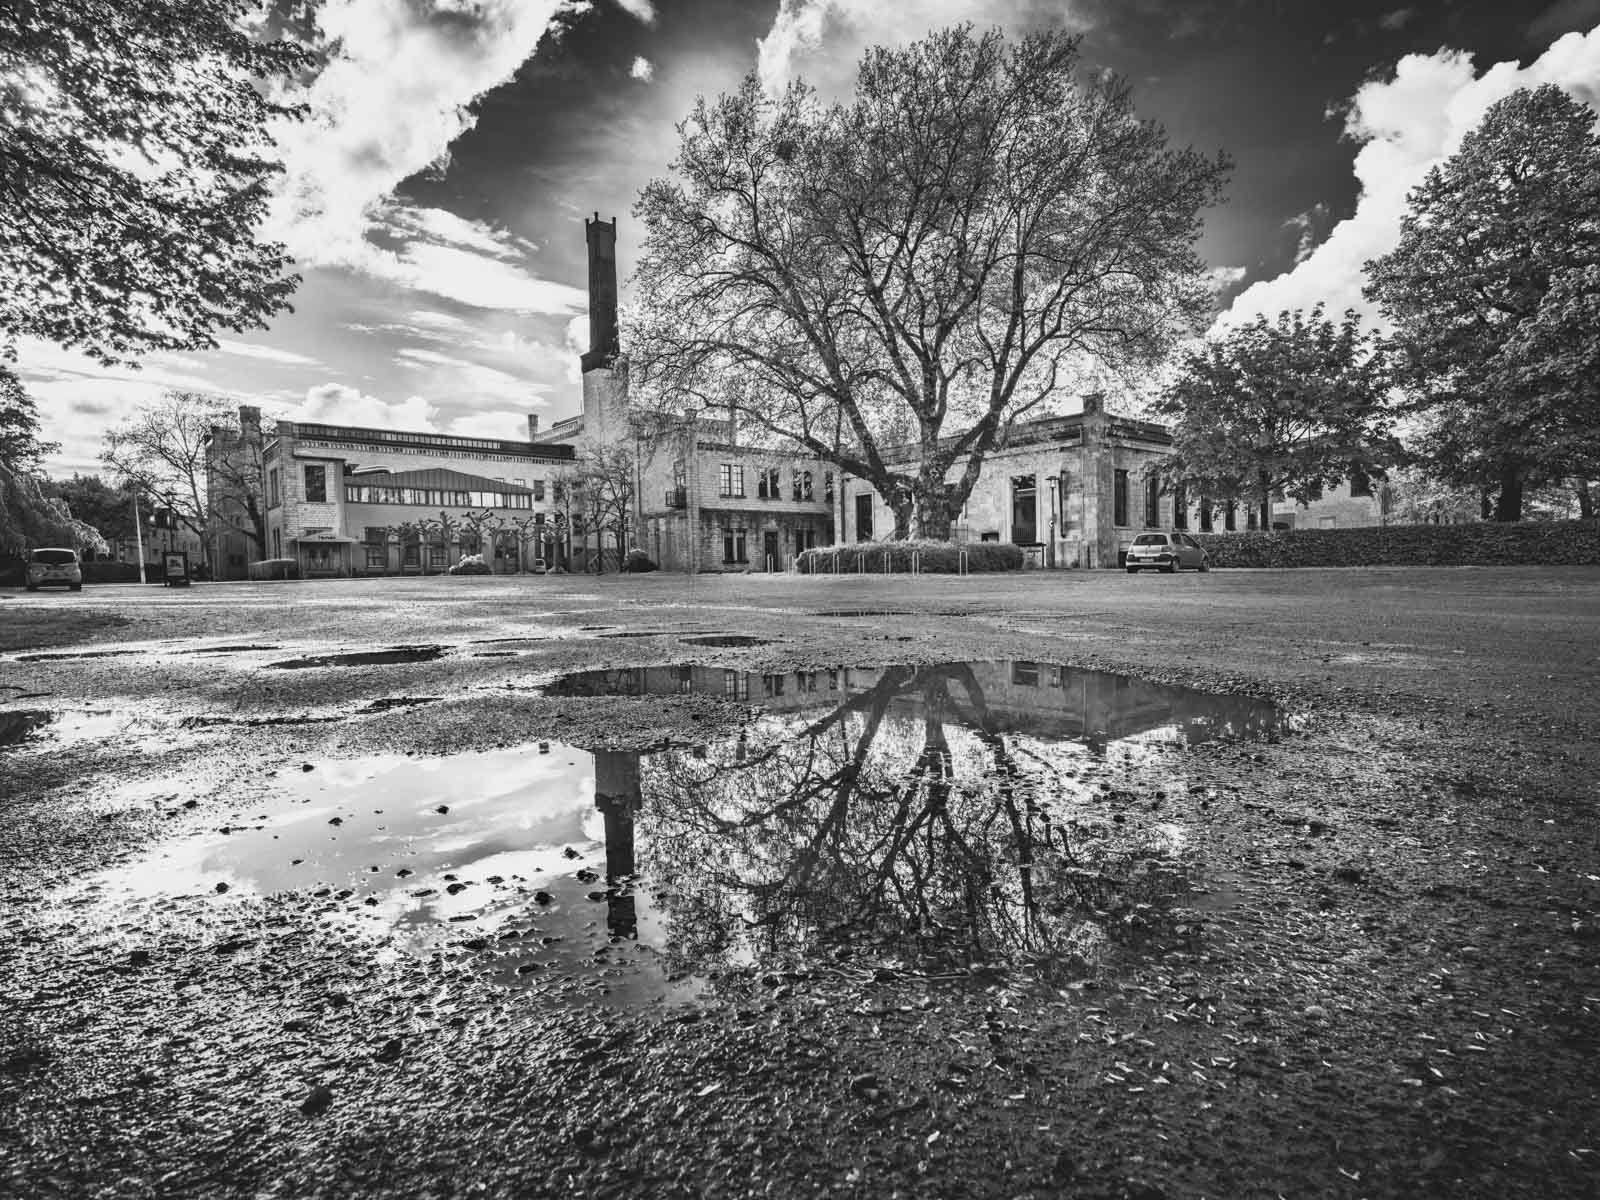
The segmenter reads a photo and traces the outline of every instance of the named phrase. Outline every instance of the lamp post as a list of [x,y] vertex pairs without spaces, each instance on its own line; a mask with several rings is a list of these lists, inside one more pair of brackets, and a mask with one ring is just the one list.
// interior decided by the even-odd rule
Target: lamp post
[[138,496],[136,488],[133,492],[133,521],[136,543],[136,555],[138,559],[140,579],[141,585],[147,582],[146,576],[141,522],[138,505]]

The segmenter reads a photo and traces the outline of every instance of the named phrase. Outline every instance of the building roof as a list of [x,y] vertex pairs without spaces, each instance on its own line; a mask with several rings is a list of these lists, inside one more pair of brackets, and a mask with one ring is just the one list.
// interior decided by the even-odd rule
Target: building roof
[[572,460],[575,456],[574,448],[569,445],[465,437],[421,431],[397,431],[280,420],[277,424],[277,436],[315,443],[334,443],[346,448],[368,446],[375,450],[400,448],[430,451],[436,453],[490,454],[544,460]]
[[346,482],[366,486],[398,487],[452,491],[489,491],[507,494],[531,494],[531,488],[500,480],[442,468],[434,468],[399,472],[383,471],[366,471],[346,474]]

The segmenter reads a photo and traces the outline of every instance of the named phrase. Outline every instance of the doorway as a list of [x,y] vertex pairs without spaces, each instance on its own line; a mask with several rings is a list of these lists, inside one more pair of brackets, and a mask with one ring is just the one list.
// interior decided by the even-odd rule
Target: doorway
[[763,569],[767,571],[781,571],[783,566],[779,545],[779,534],[776,530],[763,532]]
[[856,529],[858,542],[869,542],[873,539],[872,497],[871,493],[867,493],[856,496]]

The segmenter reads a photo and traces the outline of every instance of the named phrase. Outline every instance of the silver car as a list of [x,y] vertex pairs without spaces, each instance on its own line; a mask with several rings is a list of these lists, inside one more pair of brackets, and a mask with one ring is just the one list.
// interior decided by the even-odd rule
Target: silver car
[[77,551],[70,548],[37,548],[30,552],[26,568],[25,587],[27,591],[35,591],[44,586],[64,586],[73,591],[80,591],[83,583],[82,569]]
[[1191,568],[1203,572],[1210,570],[1207,553],[1196,540],[1179,530],[1168,533],[1146,533],[1137,536],[1128,549],[1125,562],[1126,569],[1131,575],[1147,568],[1154,568],[1166,573],[1173,573],[1185,568]]

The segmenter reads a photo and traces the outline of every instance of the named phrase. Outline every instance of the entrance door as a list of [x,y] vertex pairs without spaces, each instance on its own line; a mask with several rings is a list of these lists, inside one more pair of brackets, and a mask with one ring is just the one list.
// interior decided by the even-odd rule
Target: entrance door
[[1012,520],[1013,544],[1034,544],[1038,542],[1037,531],[1037,497],[1036,476],[1030,475],[1012,478],[1013,503]]
[[768,571],[781,571],[783,566],[779,545],[779,533],[775,531],[765,531],[763,537],[763,568]]
[[870,542],[873,536],[872,519],[872,495],[868,493],[856,496],[856,520],[857,540],[861,542]]

